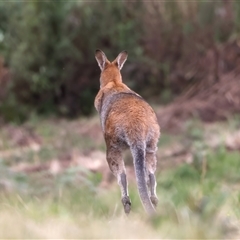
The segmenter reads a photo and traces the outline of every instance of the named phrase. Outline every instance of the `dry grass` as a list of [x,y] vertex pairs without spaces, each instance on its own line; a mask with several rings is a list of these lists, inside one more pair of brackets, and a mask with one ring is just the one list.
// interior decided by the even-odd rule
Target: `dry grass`
[[[95,118],[69,122],[52,120],[32,120],[23,126],[2,128],[0,133],[2,143],[0,152],[9,151],[9,155],[0,155],[0,238],[39,238],[43,239],[64,238],[136,238],[179,238],[186,239],[239,238],[240,215],[239,208],[240,204],[239,177],[240,162],[238,150],[228,151],[225,145],[230,137],[234,138],[239,127],[237,118],[225,123],[205,125],[197,121],[188,121],[184,127],[184,133],[177,135],[162,133],[158,155],[160,161],[157,175],[159,204],[157,217],[149,219],[143,211],[136,188],[135,178],[131,165],[130,156],[126,155],[128,162],[128,173],[130,181],[130,195],[132,202],[132,212],[128,217],[124,216],[120,200],[120,191],[115,179],[110,177],[103,152],[104,144],[101,138],[98,119]],[[21,142],[26,144],[20,146],[14,137],[13,130],[22,132]],[[31,148],[32,143],[38,139],[39,150]],[[19,150],[18,154],[14,151]]]

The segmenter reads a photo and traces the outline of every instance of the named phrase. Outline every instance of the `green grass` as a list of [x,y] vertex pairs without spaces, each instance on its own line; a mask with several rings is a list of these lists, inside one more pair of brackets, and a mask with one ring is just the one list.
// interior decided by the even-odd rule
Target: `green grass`
[[[203,179],[201,171],[193,165],[184,164],[177,168],[158,173],[158,186],[157,190],[159,198],[158,215],[153,219],[149,219],[143,211],[134,182],[130,184],[130,194],[133,206],[132,212],[128,217],[124,216],[120,200],[120,192],[116,183],[109,189],[102,189],[98,186],[100,179],[94,174],[80,168],[68,169],[60,175],[52,177],[40,173],[32,175],[17,174],[5,171],[2,165],[1,169],[5,174],[5,180],[9,182],[10,189],[1,190],[0,199],[0,219],[6,219],[0,222],[0,238],[121,238],[157,238],[161,237],[168,238],[199,238],[203,239],[216,238],[226,238],[237,231],[236,222],[240,223],[240,190],[235,186],[239,184],[239,172],[240,166],[239,153],[235,152],[228,153],[219,151],[211,153],[207,156],[208,169]],[[14,230],[10,230],[14,224]]]
[[[238,239],[240,235],[240,156],[238,151],[228,152],[222,144],[213,150],[208,146],[205,140],[206,130],[198,123],[189,125],[186,133],[177,137],[167,134],[163,134],[163,143],[159,145],[160,150],[170,147],[181,139],[189,146],[193,155],[192,163],[182,163],[176,167],[165,169],[157,169],[157,191],[159,202],[157,215],[153,218],[148,218],[143,210],[138,194],[135,181],[130,181],[129,186],[130,197],[132,201],[132,212],[128,217],[124,214],[120,199],[120,191],[116,180],[106,188],[101,188],[102,175],[98,172],[92,172],[80,166],[70,166],[57,174],[52,174],[47,170],[26,173],[13,171],[11,167],[21,163],[33,164],[38,163],[46,163],[50,160],[76,148],[80,151],[87,152],[104,148],[103,142],[96,140],[97,144],[94,144],[92,132],[84,132],[83,129],[75,130],[88,123],[91,127],[95,127],[95,120],[82,120],[79,122],[61,122],[41,121],[36,123],[30,122],[41,137],[43,143],[40,152],[29,151],[19,156],[9,156],[0,160],[0,238],[42,238],[46,239],[61,238],[133,238],[137,239],[144,238],[206,239],[233,238]],[[76,140],[79,133],[84,135],[84,139]],[[207,132],[218,132],[216,126],[212,130],[208,128]],[[60,138],[63,130],[65,138]],[[9,139],[5,137],[4,142],[8,143]]]

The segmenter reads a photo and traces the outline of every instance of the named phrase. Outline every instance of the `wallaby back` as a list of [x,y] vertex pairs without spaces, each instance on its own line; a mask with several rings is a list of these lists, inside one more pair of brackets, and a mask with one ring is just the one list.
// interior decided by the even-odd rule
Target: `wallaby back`
[[125,51],[121,52],[113,62],[109,62],[105,55],[101,50],[97,50],[95,56],[101,70],[102,70],[100,80],[100,89],[95,99],[95,106],[100,115],[101,124],[105,139],[108,151],[113,148],[124,149],[125,147],[129,147],[133,156],[138,189],[141,200],[146,211],[151,214],[155,211],[148,194],[148,191],[146,181],[146,151],[152,151],[150,148],[152,142],[157,142],[160,134],[160,129],[154,111],[144,99],[125,85],[122,81],[120,70],[127,58],[127,52]]

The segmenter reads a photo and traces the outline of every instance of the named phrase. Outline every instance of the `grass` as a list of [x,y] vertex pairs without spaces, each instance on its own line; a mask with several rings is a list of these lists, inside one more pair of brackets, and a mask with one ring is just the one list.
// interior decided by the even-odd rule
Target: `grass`
[[[80,166],[69,166],[57,174],[51,174],[48,170],[28,172],[13,171],[11,167],[20,162],[29,164],[37,162],[47,163],[51,158],[56,158],[65,152],[77,148],[85,152],[104,149],[100,140],[98,143],[98,133],[94,136],[91,129],[95,129],[95,119],[76,122],[58,122],[46,120],[35,123],[30,123],[42,140],[43,149],[38,152],[26,152],[19,157],[18,161],[13,157],[1,158],[0,166],[0,238],[6,239],[11,238],[42,238],[46,239],[61,238],[80,238],[84,239],[99,238],[171,238],[194,239],[233,238],[238,239],[240,235],[240,159],[239,152],[235,151],[228,152],[222,144],[213,149],[208,146],[204,138],[211,132],[217,133],[217,124],[212,129],[201,127],[199,122],[190,124],[187,128],[186,133],[176,137],[168,134],[163,134],[163,144],[159,148],[169,147],[181,138],[192,143],[191,148],[193,156],[191,163],[183,163],[175,167],[158,170],[157,175],[159,203],[157,216],[149,219],[144,212],[139,199],[135,181],[130,181],[129,187],[130,197],[132,201],[132,212],[127,218],[124,214],[120,200],[120,191],[115,179],[107,188],[101,187],[102,176],[100,172],[93,172]],[[85,135],[85,140],[76,140],[79,133]],[[7,134],[2,134],[5,143],[8,144]],[[66,138],[61,140],[61,131],[65,131]],[[88,122],[91,127],[88,131],[83,126]],[[43,153],[48,149],[49,153]],[[96,142],[94,146],[94,137]]]

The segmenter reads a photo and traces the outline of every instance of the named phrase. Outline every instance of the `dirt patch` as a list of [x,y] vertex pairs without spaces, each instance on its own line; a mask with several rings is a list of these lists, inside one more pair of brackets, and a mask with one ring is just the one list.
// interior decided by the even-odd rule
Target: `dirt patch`
[[173,131],[177,130],[182,129],[184,122],[188,119],[193,117],[201,120],[205,122],[211,122],[221,120],[226,120],[230,116],[240,113],[240,74],[233,72],[226,74],[222,75],[217,82],[207,88],[203,90],[198,90],[202,87],[196,84],[191,88],[184,94],[176,99],[174,102],[156,112],[162,129]]
[[[221,120],[225,120],[235,114],[240,114],[240,44],[240,40],[233,40],[221,45],[209,49],[206,53],[199,56],[195,56],[190,64],[192,67],[194,74],[190,74],[189,69],[189,62],[180,65],[170,76],[175,78],[174,84],[178,89],[182,89],[179,82],[182,78],[185,85],[185,91],[179,95],[174,101],[165,107],[156,112],[162,127],[162,130],[168,130],[172,131],[181,130],[185,121],[193,117],[201,120],[205,122],[212,122]],[[188,77],[189,73],[192,77]],[[191,81],[191,85],[187,84]]]

